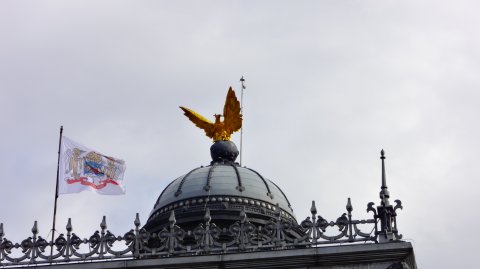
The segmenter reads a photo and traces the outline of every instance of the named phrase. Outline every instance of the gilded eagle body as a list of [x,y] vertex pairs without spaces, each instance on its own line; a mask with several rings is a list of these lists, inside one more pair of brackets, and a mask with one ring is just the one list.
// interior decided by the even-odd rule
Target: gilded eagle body
[[[230,87],[228,91],[224,107],[223,115],[217,114],[215,114],[215,120],[213,123],[198,113],[190,109],[180,106],[180,108],[184,111],[184,115],[188,117],[196,126],[204,130],[207,136],[213,139],[214,142],[222,140],[230,140],[231,134],[241,129],[242,123],[242,117],[240,103],[236,97],[235,93],[231,87]],[[223,117],[223,122],[221,119],[222,115]]]

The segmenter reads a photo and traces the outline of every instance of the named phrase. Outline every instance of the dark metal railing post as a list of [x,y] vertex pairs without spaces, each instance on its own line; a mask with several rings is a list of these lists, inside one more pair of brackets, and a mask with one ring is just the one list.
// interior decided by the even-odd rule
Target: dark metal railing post
[[[401,238],[398,236],[398,232],[396,229],[396,222],[395,218],[396,214],[395,212],[398,206],[394,207],[390,204],[389,200],[390,196],[387,185],[386,181],[385,162],[385,153],[383,149],[381,150],[382,170],[382,183],[381,190],[379,194],[381,200],[381,204],[377,208],[378,213],[378,217],[380,220],[381,228],[378,234],[380,243],[387,242]],[[399,201],[401,208],[401,202],[396,199],[397,205]]]
[[106,216],[103,216],[102,221],[100,224],[101,231],[100,244],[99,257],[100,259],[104,258],[104,254],[106,253],[106,248],[105,243],[106,245],[105,238],[105,232],[107,227],[106,220]]
[[139,213],[136,213],[136,217],[134,221],[135,229],[135,233],[134,250],[133,255],[135,258],[139,258],[140,256],[140,241],[139,226],[141,225],[139,217]]
[[349,197],[347,201],[346,209],[348,213],[348,223],[349,237],[349,241],[353,242],[352,241],[354,240],[353,233],[352,216],[351,211],[352,213],[353,209],[351,202],[351,200]]
[[176,246],[176,238],[175,227],[176,221],[175,212],[176,211],[172,210],[171,213],[169,220],[170,223],[169,228],[168,248],[168,252],[169,254],[173,254],[175,250]]
[[317,232],[316,218],[317,210],[315,203],[315,201],[312,201],[312,203],[310,211],[312,215],[312,225],[313,223],[312,230],[312,245],[316,245],[318,237]]
[[32,243],[30,257],[30,263],[35,264],[35,262],[37,254],[37,240],[38,228],[37,221],[34,221],[34,226],[33,226],[31,231],[33,235],[32,238]]
[[204,250],[207,254],[210,250],[211,243],[210,232],[210,224],[211,220],[210,209],[206,207],[206,211],[204,217],[205,224],[204,245]]
[[68,218],[68,221],[66,226],[67,234],[67,239],[65,251],[64,256],[67,261],[71,260],[70,259],[71,253],[71,248],[72,244],[71,239],[71,233],[73,229],[71,222],[71,218]]

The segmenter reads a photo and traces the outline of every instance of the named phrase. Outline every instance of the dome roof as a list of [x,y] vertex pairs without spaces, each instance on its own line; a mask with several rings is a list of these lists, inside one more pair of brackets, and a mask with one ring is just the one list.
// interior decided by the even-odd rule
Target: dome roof
[[[233,161],[236,156],[232,157],[231,149],[227,149],[227,153],[223,154],[220,149],[220,156],[231,156],[226,158],[219,158],[217,141],[211,149],[213,161],[209,166],[196,168],[174,180],[163,190],[155,204],[145,228],[151,232],[155,232],[166,226],[172,210],[175,211],[177,223],[187,225],[195,226],[202,221],[206,208],[210,208],[212,219],[215,223],[226,222],[230,223],[239,219],[239,212],[244,209],[252,222],[263,224],[274,216],[277,211],[281,217],[295,221],[294,213],[287,198],[281,189],[273,182],[265,178],[255,170],[245,167],[241,167]],[[219,141],[230,147],[235,145],[229,141]]]

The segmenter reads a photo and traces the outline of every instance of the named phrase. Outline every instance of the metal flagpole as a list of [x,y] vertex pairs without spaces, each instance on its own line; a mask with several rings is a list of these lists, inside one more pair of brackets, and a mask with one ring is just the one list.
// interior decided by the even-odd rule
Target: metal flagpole
[[[244,84],[245,80],[243,76],[242,76],[240,80],[241,84],[241,108],[242,118],[243,116],[243,90],[247,88],[245,86]],[[242,127],[240,131],[241,131],[240,135],[240,166],[242,166],[242,151],[243,133],[243,128],[244,124],[242,122]]]
[[[52,234],[52,244],[54,240],[55,228],[56,214],[57,206],[58,190],[59,180],[59,166],[61,150],[61,146],[63,130],[63,126],[61,126],[60,129],[59,145],[58,152],[57,170],[56,179],[56,187],[55,192],[54,209],[53,217]],[[50,256],[53,256],[53,244],[51,247],[51,251]]]

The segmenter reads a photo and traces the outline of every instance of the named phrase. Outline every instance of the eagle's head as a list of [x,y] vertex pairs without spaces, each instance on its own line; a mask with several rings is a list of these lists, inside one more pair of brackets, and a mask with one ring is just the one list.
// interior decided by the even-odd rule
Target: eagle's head
[[221,121],[221,119],[222,115],[220,114],[216,114],[214,115],[215,117],[215,123],[220,123]]

